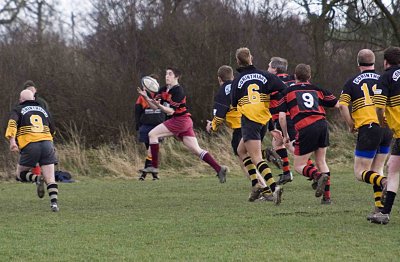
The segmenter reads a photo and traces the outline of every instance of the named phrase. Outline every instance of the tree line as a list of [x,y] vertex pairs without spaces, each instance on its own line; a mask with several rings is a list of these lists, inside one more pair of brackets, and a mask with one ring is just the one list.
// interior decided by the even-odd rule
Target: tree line
[[[234,56],[237,48],[247,45],[253,53],[255,65],[265,70],[272,55],[288,58],[290,73],[298,63],[311,64],[313,72],[312,82],[330,90],[338,95],[346,79],[357,72],[356,55],[360,48],[370,48],[376,52],[378,69],[382,69],[382,50],[391,45],[400,46],[400,1],[364,0],[360,1],[318,0],[273,1],[221,0],[92,0],[91,9],[83,16],[73,12],[66,21],[61,18],[62,11],[58,1],[42,0],[2,0],[0,4],[0,84],[2,92],[0,107],[2,119],[0,123],[1,130],[5,131],[9,112],[17,102],[19,93],[25,80],[33,80],[37,85],[39,94],[47,100],[60,135],[67,139],[68,131],[73,125],[91,146],[111,141],[119,136],[121,125],[134,132],[134,117],[133,110],[137,95],[136,89],[142,76],[157,73],[163,84],[164,70],[167,66],[178,66],[183,72],[182,82],[188,97],[188,104],[197,128],[204,128],[206,119],[210,119],[214,95],[217,89],[216,72],[219,66],[226,64],[236,68]],[[7,144],[4,139],[0,146],[5,149]]]

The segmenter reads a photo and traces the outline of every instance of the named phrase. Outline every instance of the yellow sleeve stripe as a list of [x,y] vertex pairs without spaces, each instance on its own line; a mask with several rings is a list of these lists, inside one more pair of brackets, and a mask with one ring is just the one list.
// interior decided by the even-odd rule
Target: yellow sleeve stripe
[[6,138],[9,139],[12,137],[16,137],[17,129],[17,124],[15,120],[11,119],[8,122],[8,124],[5,135]]

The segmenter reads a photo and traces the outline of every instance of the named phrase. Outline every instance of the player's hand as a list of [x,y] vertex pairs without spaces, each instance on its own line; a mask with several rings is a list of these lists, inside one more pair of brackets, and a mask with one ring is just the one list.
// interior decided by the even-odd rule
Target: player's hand
[[286,145],[284,146],[288,146],[290,143],[290,139],[288,135],[285,135],[283,138],[283,143]]
[[19,150],[18,145],[14,142],[10,142],[10,151],[13,152],[19,152]]
[[212,127],[212,121],[208,120],[207,119],[206,131],[209,133],[211,133]]
[[275,129],[271,131],[271,135],[272,135],[274,139],[278,140],[282,140],[283,139],[282,132],[276,129]]
[[146,98],[148,97],[147,94],[147,92],[141,88],[139,87],[137,87],[137,90],[139,94]]
[[358,131],[355,127],[354,123],[350,126],[349,127],[349,131],[352,133],[356,133]]

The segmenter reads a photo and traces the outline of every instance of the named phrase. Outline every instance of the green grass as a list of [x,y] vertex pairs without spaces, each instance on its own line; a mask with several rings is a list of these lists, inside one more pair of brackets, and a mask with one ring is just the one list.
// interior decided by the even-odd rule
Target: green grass
[[349,169],[348,172],[332,172],[332,206],[322,206],[314,196],[309,182],[301,176],[295,176],[295,181],[285,186],[284,199],[278,208],[269,202],[259,203],[248,203],[249,182],[239,175],[231,175],[226,184],[220,184],[214,176],[193,177],[189,176],[171,177],[161,177],[161,181],[151,181],[96,179],[85,178],[81,181],[73,184],[60,184],[60,213],[50,213],[48,198],[41,199],[35,198],[35,188],[32,184],[0,183],[0,261],[164,261],[168,260],[191,261],[351,261],[396,261],[400,256],[400,218],[397,202],[393,209],[390,223],[384,226],[367,223],[365,217],[372,209],[372,191],[371,186],[355,181]]

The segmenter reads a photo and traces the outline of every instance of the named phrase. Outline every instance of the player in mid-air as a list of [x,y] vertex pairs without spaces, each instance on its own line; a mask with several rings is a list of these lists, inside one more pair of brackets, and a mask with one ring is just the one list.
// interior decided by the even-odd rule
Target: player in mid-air
[[[35,101],[34,94],[29,90],[23,90],[20,94],[20,103],[11,113],[5,136],[10,141],[10,150],[14,152],[21,152],[16,174],[17,180],[24,182],[35,182],[37,185],[37,193],[39,198],[43,198],[45,193],[44,186],[46,182],[48,192],[50,199],[50,207],[53,212],[59,211],[58,200],[58,186],[55,181],[54,170],[54,165],[57,161],[53,144],[53,137],[54,129],[49,112],[42,107],[39,103]],[[31,169],[36,166],[38,162],[42,171],[42,175],[38,176],[29,171]]]
[[[380,127],[379,121],[374,102],[374,93],[377,89],[378,80],[380,76],[375,71],[374,65],[375,63],[375,55],[370,49],[361,49],[357,56],[357,62],[360,73],[356,75],[347,81],[340,96],[340,104],[339,109],[351,132],[358,132],[357,142],[355,151],[354,166],[354,173],[357,179],[373,185],[375,203],[373,212],[366,217],[369,221],[372,215],[381,211],[383,206],[381,202],[383,183],[383,169],[387,155],[389,153],[392,136],[390,129]],[[352,112],[348,109],[351,104]]]
[[153,128],[148,135],[149,137],[150,148],[152,157],[152,165],[142,170],[145,172],[152,173],[158,173],[159,138],[174,136],[182,141],[185,146],[193,153],[198,156],[215,170],[219,179],[220,183],[226,182],[227,167],[219,165],[210,153],[200,147],[193,129],[193,124],[190,113],[188,111],[186,104],[186,96],[184,93],[183,87],[178,83],[181,76],[181,71],[173,67],[166,68],[165,82],[166,80],[166,86],[162,87],[156,96],[156,100],[151,98],[147,94],[147,92],[138,87],[139,94],[143,96],[149,104],[151,108],[155,109],[159,108],[169,117],[166,121]]
[[385,224],[389,223],[392,208],[399,185],[400,159],[400,47],[389,47],[384,52],[384,65],[385,71],[380,78],[378,84],[377,91],[374,98],[376,106],[382,110],[378,110],[378,116],[381,124],[384,125],[383,108],[384,110],[388,127],[394,132],[394,142],[391,149],[391,153],[387,165],[387,176],[386,195],[384,201],[384,206],[380,212],[373,214],[370,220],[375,223]]
[[[254,199],[258,198],[261,186],[257,178],[257,171],[263,176],[267,184],[273,192],[273,200],[276,205],[279,205],[281,201],[282,189],[275,181],[272,175],[271,170],[265,160],[262,158],[261,145],[263,133],[265,133],[266,125],[271,118],[269,107],[269,96],[272,92],[284,90],[286,86],[279,78],[272,74],[257,69],[253,64],[253,58],[248,48],[243,47],[236,50],[236,60],[239,67],[238,69],[239,75],[232,81],[232,106],[236,108],[242,114],[241,121],[241,128],[242,138],[239,143],[237,151],[247,170],[250,176],[252,186],[252,190],[249,199]],[[278,139],[282,134],[275,130],[270,133]]]
[[[320,198],[323,194],[321,204],[331,204],[330,191],[330,172],[325,159],[326,151],[329,144],[329,135],[327,122],[325,116],[325,111],[323,107],[338,107],[338,101],[336,97],[328,91],[317,87],[309,83],[311,76],[311,70],[310,65],[300,64],[295,67],[295,77],[296,83],[289,88],[285,89],[281,94],[282,96],[279,108],[279,118],[284,138],[285,144],[290,141],[287,130],[286,117],[286,112],[290,112],[290,117],[293,121],[297,132],[296,139],[294,143],[294,167],[296,171],[306,177],[317,181],[315,196]],[[312,153],[315,153],[315,158],[316,166],[307,164]]]
[[[242,137],[241,132],[241,113],[231,105],[231,84],[234,78],[232,66],[223,65],[218,69],[217,76],[219,84],[219,89],[214,99],[213,117],[212,121],[207,121],[207,125],[206,128],[207,132],[217,132],[222,123],[225,121],[228,127],[233,130],[231,142],[232,149],[236,157],[238,155],[237,150],[239,143]],[[263,188],[259,199],[268,201],[272,200],[272,193],[266,185],[264,178],[259,174],[257,173],[258,179]],[[239,157],[240,165],[246,176],[249,177],[247,171]],[[249,199],[253,201],[257,199]]]

